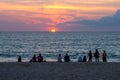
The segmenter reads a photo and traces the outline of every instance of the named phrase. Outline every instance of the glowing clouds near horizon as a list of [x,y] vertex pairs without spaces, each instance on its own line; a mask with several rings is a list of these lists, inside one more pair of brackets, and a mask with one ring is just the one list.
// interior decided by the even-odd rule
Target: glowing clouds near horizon
[[[52,25],[56,25],[60,32],[61,31],[71,30],[75,29],[75,25],[76,26],[82,25],[78,22],[84,20],[98,20],[106,16],[112,16],[116,10],[120,9],[120,1],[118,0],[111,0],[107,1],[103,0],[98,0],[97,2],[94,0],[82,1],[84,0],[76,0],[72,1],[68,0],[35,0],[37,1],[31,0],[1,0],[0,3],[0,25],[5,27],[0,28],[0,30],[18,30],[19,32],[20,28],[22,30],[27,30],[31,31],[32,30],[56,32],[57,31],[56,28],[52,30],[48,28]],[[79,28],[76,28],[76,30],[79,30]],[[85,25],[82,26],[86,26],[86,23]],[[11,27],[13,26],[14,28]],[[25,27],[28,26],[30,27]],[[6,24],[6,28],[5,26]],[[9,26],[10,25],[12,26]]]

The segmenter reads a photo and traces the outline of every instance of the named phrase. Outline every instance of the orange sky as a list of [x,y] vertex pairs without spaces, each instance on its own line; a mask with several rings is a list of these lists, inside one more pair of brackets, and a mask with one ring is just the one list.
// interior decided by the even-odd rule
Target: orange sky
[[80,0],[46,0],[1,0],[0,3],[0,16],[6,16],[0,19],[1,20],[2,20],[6,19],[11,18],[12,21],[17,20],[26,24],[38,25],[46,25],[46,27],[52,26],[52,25],[56,26],[62,23],[63,23],[79,19],[83,19],[94,20],[99,19],[105,16],[110,16],[114,14],[119,8],[120,10],[120,0],[84,0],[86,1]]

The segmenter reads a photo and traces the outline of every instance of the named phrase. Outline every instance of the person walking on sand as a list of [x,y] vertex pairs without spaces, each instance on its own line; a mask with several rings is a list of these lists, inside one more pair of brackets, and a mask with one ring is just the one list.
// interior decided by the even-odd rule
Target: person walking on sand
[[99,62],[99,52],[96,48],[95,54],[94,52],[95,62]]
[[43,62],[43,57],[40,53],[39,56],[36,58],[38,58],[38,62]]
[[22,62],[21,56],[18,57],[18,62]]
[[106,59],[107,55],[107,54],[105,50],[104,49],[102,56],[102,58],[103,62],[107,62],[107,57]]
[[83,62],[86,62],[87,60],[86,56],[83,57]]
[[67,53],[64,57],[64,62],[70,62],[70,58],[68,54]]
[[92,62],[92,51],[90,50],[88,54],[89,60],[87,61]]
[[60,53],[58,56],[58,62],[62,62],[62,58]]

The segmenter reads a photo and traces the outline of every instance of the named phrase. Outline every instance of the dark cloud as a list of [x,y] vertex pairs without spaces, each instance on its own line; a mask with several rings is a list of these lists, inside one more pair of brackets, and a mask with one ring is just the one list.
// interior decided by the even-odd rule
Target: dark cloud
[[85,29],[88,30],[92,29],[93,30],[102,30],[113,31],[111,30],[115,31],[118,30],[116,31],[120,31],[120,10],[119,10],[112,16],[110,16],[104,17],[98,20],[79,20],[65,23],[68,24],[75,24],[79,25],[79,27],[83,26],[82,27],[84,26]]

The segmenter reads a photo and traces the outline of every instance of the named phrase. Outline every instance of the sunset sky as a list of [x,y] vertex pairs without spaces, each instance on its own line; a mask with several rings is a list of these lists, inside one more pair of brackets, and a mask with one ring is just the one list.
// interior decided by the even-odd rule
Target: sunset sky
[[51,28],[56,28],[57,31],[120,31],[120,0],[0,0],[0,31],[50,31]]

